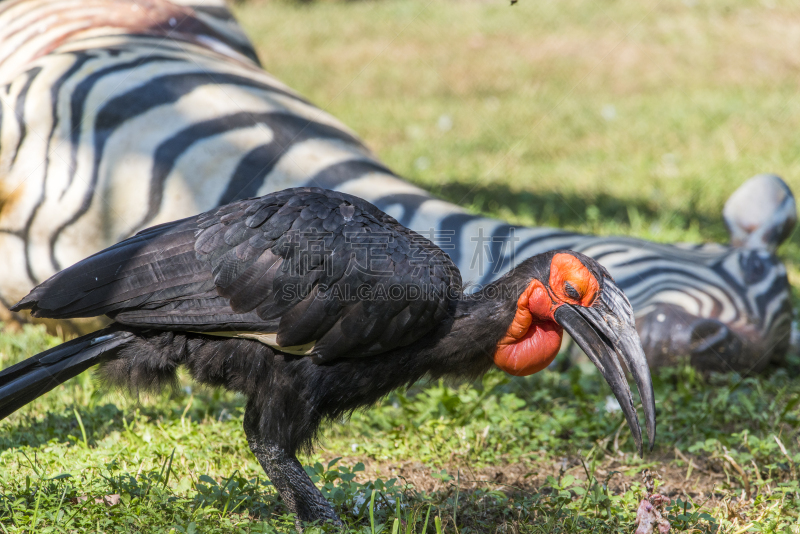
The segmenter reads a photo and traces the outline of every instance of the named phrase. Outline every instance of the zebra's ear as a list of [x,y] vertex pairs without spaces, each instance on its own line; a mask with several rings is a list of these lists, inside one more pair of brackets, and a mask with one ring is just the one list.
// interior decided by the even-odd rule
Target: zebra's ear
[[759,249],[765,249],[774,253],[778,247],[791,233],[797,221],[797,211],[794,196],[785,182],[778,175],[768,174],[760,174],[749,179],[730,196],[723,209],[723,217],[729,232],[732,246]]

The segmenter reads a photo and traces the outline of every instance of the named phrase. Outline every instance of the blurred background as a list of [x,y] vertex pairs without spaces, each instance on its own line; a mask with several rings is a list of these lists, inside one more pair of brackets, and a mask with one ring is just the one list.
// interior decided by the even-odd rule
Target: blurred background
[[[350,126],[394,171],[446,199],[518,224],[555,226],[602,234],[627,234],[665,242],[728,241],[720,210],[728,196],[749,176],[770,171],[782,176],[795,191],[800,190],[800,97],[800,12],[794,2],[718,0],[649,2],[522,0],[512,6],[500,1],[403,0],[295,3],[248,0],[234,4],[235,14],[255,44],[266,70]],[[800,286],[800,243],[795,234],[779,253],[787,260],[792,285]]]

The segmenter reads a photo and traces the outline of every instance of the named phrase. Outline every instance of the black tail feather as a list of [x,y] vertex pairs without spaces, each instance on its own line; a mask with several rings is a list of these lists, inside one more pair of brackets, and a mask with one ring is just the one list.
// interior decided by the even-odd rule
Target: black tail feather
[[0,420],[62,383],[116,354],[121,346],[134,338],[134,334],[122,329],[117,324],[75,339],[38,354],[0,372]]

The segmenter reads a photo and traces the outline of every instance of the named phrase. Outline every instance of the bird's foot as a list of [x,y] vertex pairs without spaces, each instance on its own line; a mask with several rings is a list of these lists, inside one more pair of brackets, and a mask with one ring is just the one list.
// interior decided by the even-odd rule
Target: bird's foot
[[248,439],[248,444],[272,483],[279,492],[288,509],[297,516],[296,525],[298,532],[303,532],[303,524],[318,521],[322,523],[329,523],[337,527],[334,531],[338,531],[345,526],[332,507],[312,481],[294,454],[286,450],[275,443],[258,438],[257,430],[245,414],[245,429]]

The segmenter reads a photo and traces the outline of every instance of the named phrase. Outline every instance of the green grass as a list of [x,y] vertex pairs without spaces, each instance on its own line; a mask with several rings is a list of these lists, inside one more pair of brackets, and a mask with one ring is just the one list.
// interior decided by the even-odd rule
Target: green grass
[[[798,67],[798,12],[793,2],[732,0],[656,2],[522,0],[512,8],[502,1],[395,0],[299,4],[250,0],[235,9],[269,71],[353,128],[397,173],[469,209],[523,224],[551,225],[604,234],[629,234],[660,241],[726,241],[720,214],[725,198],[746,178],[760,172],[777,172],[800,192]],[[687,367],[660,370],[655,378],[659,427],[657,449],[639,460],[620,414],[606,407],[609,391],[597,374],[577,366],[562,374],[545,372],[522,380],[491,373],[480,384],[418,386],[327,430],[315,455],[302,459],[353,532],[395,533],[426,532],[471,533],[631,532],[645,468],[660,475],[660,490],[675,497],[668,511],[675,532],[799,532],[800,385],[793,371],[746,379],[733,375],[700,376]],[[45,396],[0,424],[0,529],[4,532],[293,532],[293,522],[247,447],[241,425],[243,398],[217,391],[188,389],[137,401],[99,391],[88,373]],[[0,335],[0,368],[59,342],[34,327]],[[796,286],[800,279],[800,240],[796,232],[781,250]],[[118,496],[119,504],[102,503],[106,496]]]
[[[445,532],[629,532],[643,490],[641,472],[648,468],[660,474],[660,489],[674,497],[668,513],[676,531],[737,532],[749,524],[755,532],[795,532],[800,508],[798,428],[800,424],[800,383],[781,370],[768,377],[742,379],[733,375],[700,376],[688,367],[661,370],[655,379],[659,424],[658,446],[642,460],[636,455],[620,412],[607,407],[609,391],[598,375],[575,366],[565,373],[544,372],[525,379],[492,372],[478,384],[450,386],[439,382],[397,393],[377,408],[356,414],[348,424],[337,424],[327,430],[320,448],[303,462],[354,533],[390,531],[396,518],[403,532],[421,533],[429,508],[428,532],[434,532],[437,517]],[[293,532],[292,522],[248,448],[242,429],[243,398],[219,391],[182,389],[137,402],[98,389],[88,373],[51,392],[11,416],[0,428],[0,527],[7,532]],[[0,363],[3,367],[60,341],[29,325],[23,332],[0,334]]]
[[[800,99],[798,95],[798,14],[796,2],[731,0],[653,2],[522,0],[512,7],[503,1],[392,0],[377,2],[325,2],[298,4],[252,0],[238,5],[236,13],[253,40],[267,70],[354,129],[391,168],[417,184],[472,210],[521,224],[550,225],[603,234],[628,234],[658,241],[727,241],[720,213],[725,200],[746,179],[761,172],[775,172],[800,192]],[[781,253],[791,261],[791,280],[800,282],[800,238],[796,232]]]

